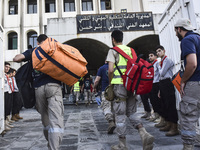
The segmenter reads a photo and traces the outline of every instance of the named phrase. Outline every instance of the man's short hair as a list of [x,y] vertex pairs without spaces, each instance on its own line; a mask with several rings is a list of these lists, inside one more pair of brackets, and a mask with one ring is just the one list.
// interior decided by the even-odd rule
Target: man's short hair
[[158,56],[156,52],[154,51],[150,51],[149,54],[153,54],[154,56]]
[[48,38],[47,35],[43,34],[40,34],[37,38],[37,42],[40,43],[44,41]]
[[10,66],[10,63],[6,62],[4,64],[5,66],[8,65]]
[[163,46],[162,45],[158,45],[155,50],[159,49],[164,50],[165,50]]
[[28,45],[28,49],[32,49],[32,45]]
[[14,71],[13,67],[12,69],[11,67],[10,70],[9,69],[8,74],[15,72]]
[[119,30],[114,30],[111,35],[112,39],[113,37],[114,39],[117,43],[121,43],[123,40],[123,32]]
[[188,30],[187,30],[183,27],[175,27],[175,29],[178,29],[179,28],[184,31],[190,31]]

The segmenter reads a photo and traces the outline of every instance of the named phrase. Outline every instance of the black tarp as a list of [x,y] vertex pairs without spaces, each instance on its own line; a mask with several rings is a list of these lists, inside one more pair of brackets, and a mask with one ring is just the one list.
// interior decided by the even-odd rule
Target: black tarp
[[23,106],[26,108],[33,108],[31,107],[35,106],[35,91],[33,85],[33,80],[32,73],[33,67],[32,69],[32,64],[29,60],[27,63],[22,66],[18,69],[16,74],[15,76],[18,87],[21,94],[22,99],[23,103]]

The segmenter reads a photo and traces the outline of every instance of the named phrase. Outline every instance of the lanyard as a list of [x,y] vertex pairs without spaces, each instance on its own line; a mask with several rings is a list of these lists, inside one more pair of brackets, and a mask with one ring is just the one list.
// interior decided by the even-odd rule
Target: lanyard
[[152,63],[152,65],[156,64],[154,63],[157,62],[157,59],[153,61],[155,62]]
[[161,67],[162,69],[163,62],[167,56],[166,56],[162,59],[161,63]]
[[14,86],[15,88],[14,83],[14,78],[12,77],[11,76],[12,82],[13,87],[12,92],[14,91]]
[[8,81],[10,80],[6,74],[6,76],[8,85],[9,85],[12,93],[14,90],[14,83],[13,78],[11,78],[12,80],[13,88],[10,82]]

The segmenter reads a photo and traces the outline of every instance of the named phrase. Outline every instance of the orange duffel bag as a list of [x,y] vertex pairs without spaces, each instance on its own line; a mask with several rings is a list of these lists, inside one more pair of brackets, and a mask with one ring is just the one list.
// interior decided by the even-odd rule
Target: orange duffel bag
[[172,78],[172,82],[176,88],[179,92],[180,93],[181,88],[180,90],[181,84],[181,80],[184,73],[184,68],[182,62],[181,63],[181,69],[175,74],[174,74]]
[[33,51],[32,56],[33,68],[46,74],[57,80],[61,81],[70,86],[71,86],[78,81],[81,77],[85,76],[88,72],[86,67],[87,63],[85,59],[77,49],[71,46],[59,43],[55,39],[51,38],[47,38],[42,44]]
[[183,75],[183,71],[179,70],[174,76],[173,74],[172,81],[172,82],[176,88],[179,92],[180,94],[181,80]]

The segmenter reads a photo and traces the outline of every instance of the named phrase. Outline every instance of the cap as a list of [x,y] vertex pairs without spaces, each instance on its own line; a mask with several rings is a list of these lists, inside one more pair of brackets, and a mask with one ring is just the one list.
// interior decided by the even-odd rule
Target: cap
[[186,18],[182,18],[178,20],[174,26],[177,27],[182,27],[189,31],[196,29],[192,26],[192,25],[190,20]]

